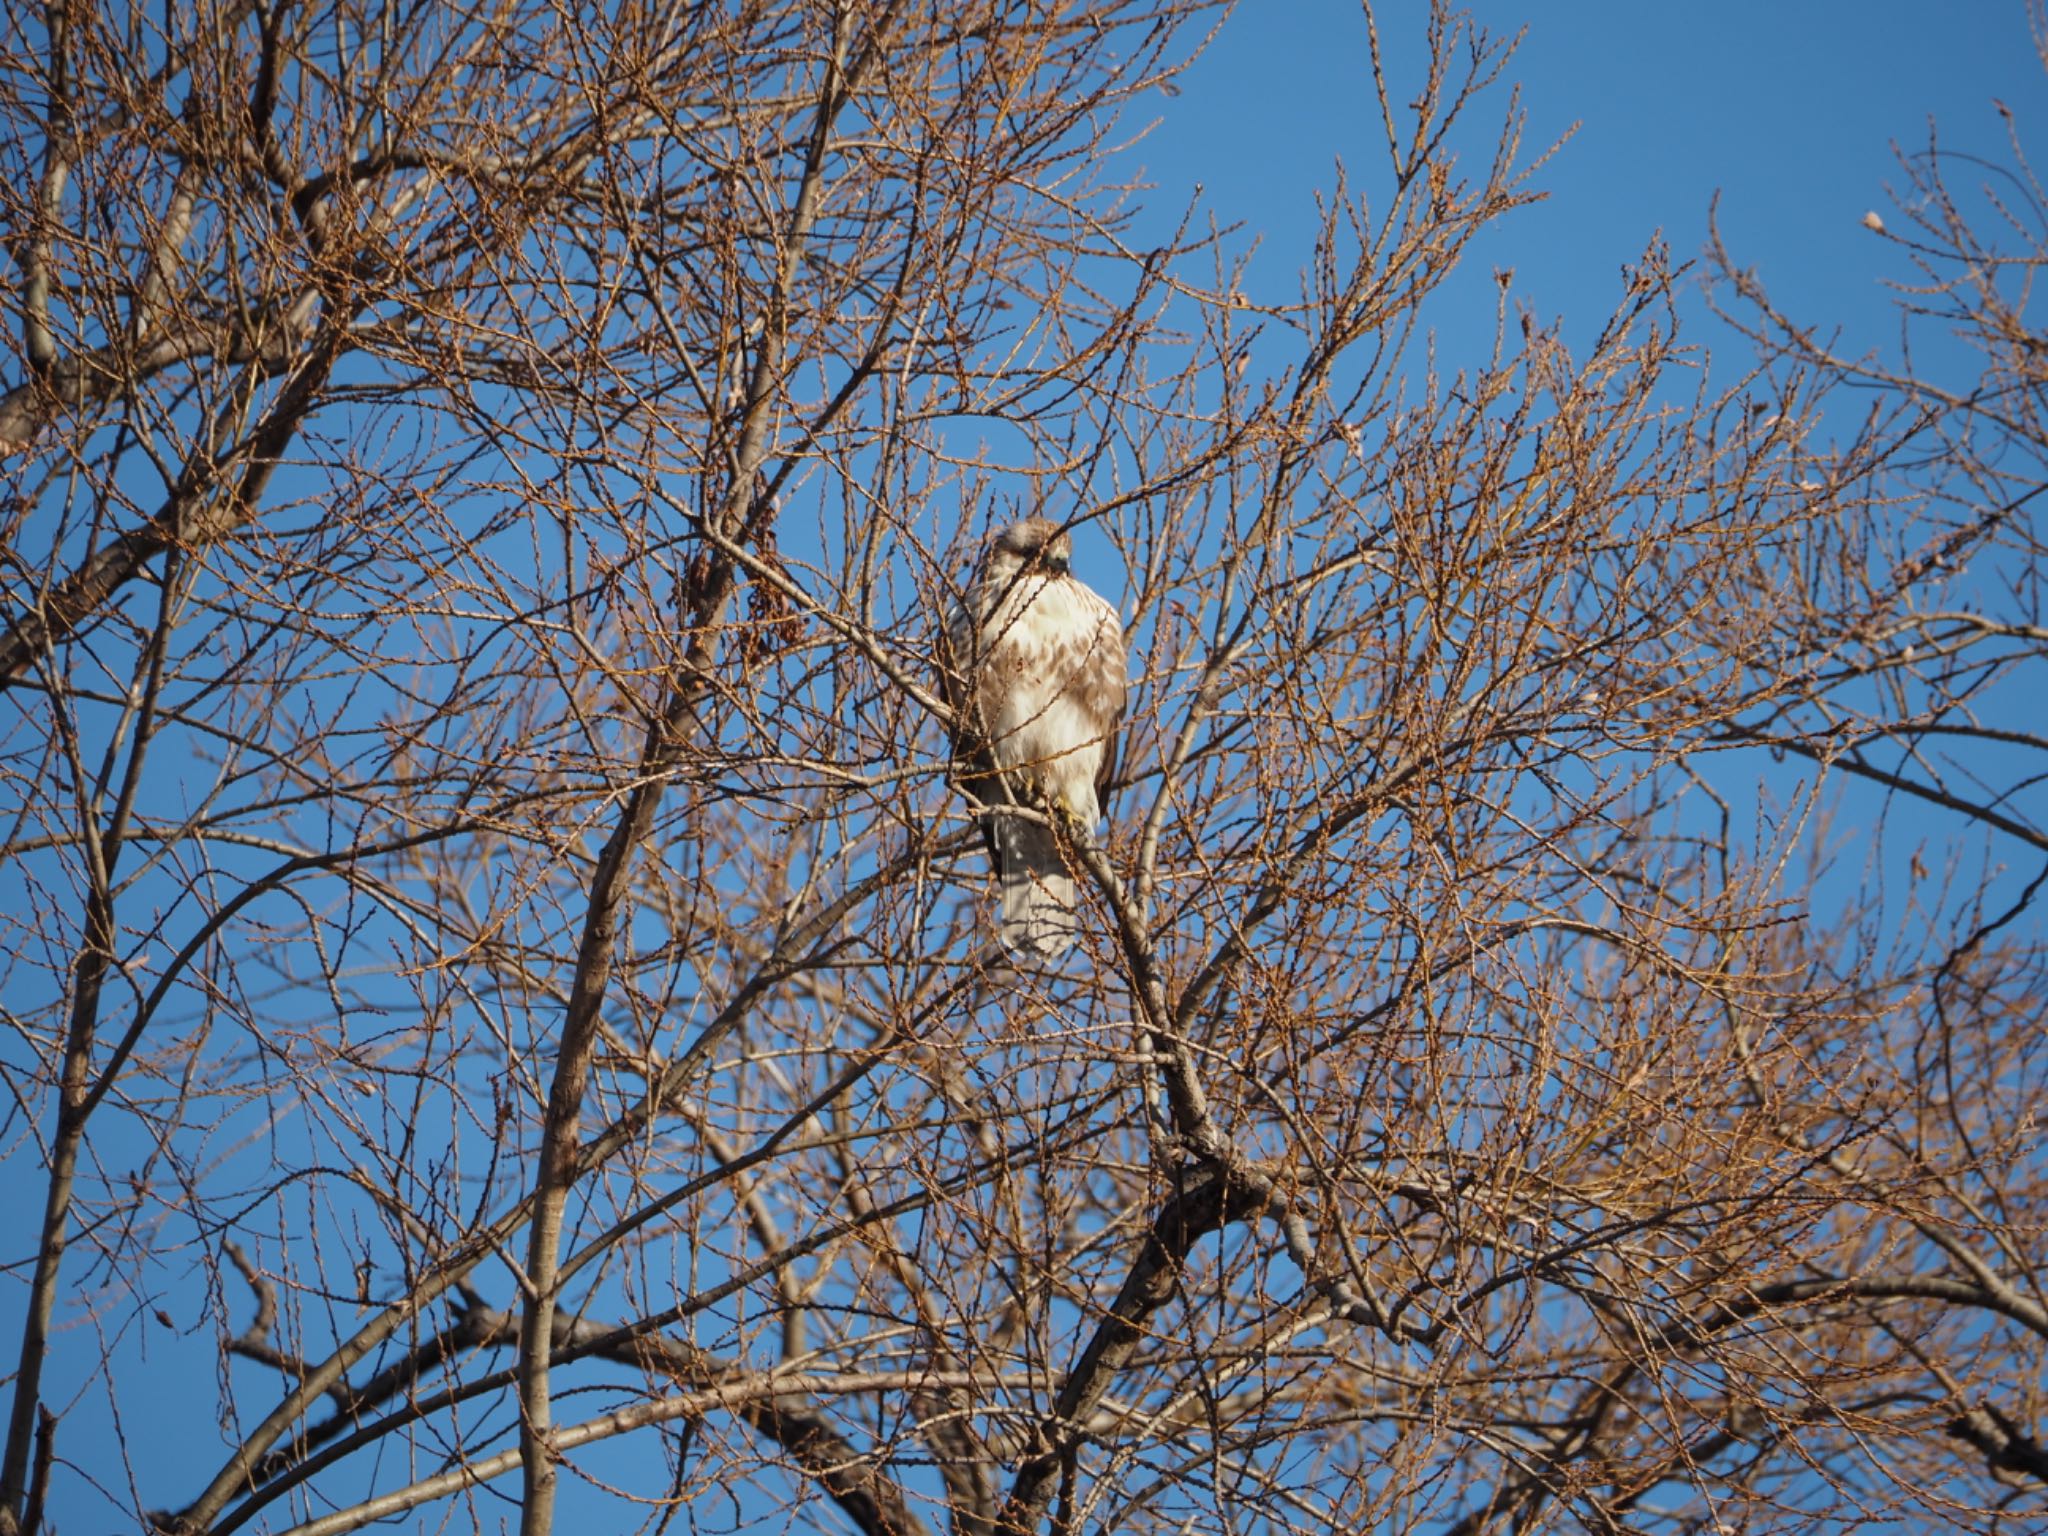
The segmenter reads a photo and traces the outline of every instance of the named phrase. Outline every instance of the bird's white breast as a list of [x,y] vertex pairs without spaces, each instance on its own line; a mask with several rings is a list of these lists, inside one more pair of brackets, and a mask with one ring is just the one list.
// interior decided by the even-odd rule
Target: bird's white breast
[[1094,782],[1123,701],[1124,647],[1120,624],[1107,602],[1075,579],[1042,575],[1016,576],[993,568],[968,598],[972,616],[963,612],[956,623],[955,650],[977,669],[977,696],[996,763],[1003,768],[1033,772],[1045,794],[1089,825],[1098,818]]

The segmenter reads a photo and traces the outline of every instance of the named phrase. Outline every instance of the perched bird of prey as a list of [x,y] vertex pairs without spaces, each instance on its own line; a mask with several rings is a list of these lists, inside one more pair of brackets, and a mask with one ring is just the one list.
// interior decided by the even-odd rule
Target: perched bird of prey
[[1010,947],[1052,959],[1070,948],[1077,927],[1075,887],[1051,824],[992,809],[1018,805],[1038,810],[1076,838],[1092,838],[1114,762],[1116,731],[1126,692],[1126,649],[1121,626],[1113,606],[1069,573],[1072,541],[1056,523],[1031,516],[1003,530],[990,544],[981,567],[940,637],[940,685],[954,716],[954,780],[971,800],[992,810],[980,820],[1000,882],[1002,939]]

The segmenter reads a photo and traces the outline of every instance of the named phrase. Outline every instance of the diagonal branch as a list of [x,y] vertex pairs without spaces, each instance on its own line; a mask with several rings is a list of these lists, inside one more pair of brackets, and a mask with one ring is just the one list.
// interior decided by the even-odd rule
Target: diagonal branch
[[[150,559],[173,547],[194,548],[217,542],[252,520],[282,454],[316,406],[319,394],[347,343],[348,315],[336,310],[319,329],[262,420],[246,439],[222,452],[196,454],[157,515],[118,536],[67,575],[31,609],[9,620],[0,639],[0,691],[25,673],[42,655],[77,631],[123,586],[137,577]],[[271,374],[271,364],[252,362],[240,388],[250,390]],[[222,483],[239,465],[240,475],[231,486]]]
[[1205,1236],[1260,1213],[1268,1198],[1252,1181],[1238,1177],[1225,1167],[1208,1167],[1164,1206],[1144,1237],[1139,1253],[1114,1302],[1064,1383],[1053,1412],[1040,1427],[1034,1452],[1023,1464],[995,1526],[998,1536],[1025,1536],[1036,1531],[1058,1481],[1071,1468],[1089,1419],[1146,1335],[1148,1321],[1172,1296],[1189,1253]]

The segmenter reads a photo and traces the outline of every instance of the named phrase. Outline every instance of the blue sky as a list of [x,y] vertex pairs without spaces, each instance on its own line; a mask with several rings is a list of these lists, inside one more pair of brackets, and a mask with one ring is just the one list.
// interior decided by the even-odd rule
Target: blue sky
[[[1500,81],[1478,102],[1463,142],[1468,157],[1489,151],[1515,86],[1525,121],[1521,164],[1571,135],[1529,183],[1546,196],[1481,234],[1426,311],[1443,373],[1485,363],[1495,326],[1494,269],[1513,269],[1512,299],[1581,354],[1621,295],[1621,270],[1661,234],[1675,264],[1698,263],[1679,299],[1685,334],[1720,387],[1731,387],[1753,362],[1752,347],[1708,312],[1698,281],[1713,218],[1734,260],[1757,275],[1774,303],[1850,355],[1898,353],[1897,284],[1915,276],[1903,253],[1863,225],[1869,210],[1902,227],[1889,193],[1908,189],[1897,155],[1924,152],[1934,131],[1944,148],[2011,165],[2013,117],[2021,144],[2048,157],[2048,82],[2022,0],[1967,0],[1932,10],[1900,0],[1738,0],[1713,7],[1600,0],[1476,0],[1471,18],[1497,40],[1522,38]],[[1293,300],[1317,223],[1315,195],[1334,187],[1338,162],[1375,212],[1386,203],[1387,181],[1363,15],[1355,0],[1245,0],[1172,95],[1158,99],[1157,122],[1135,152],[1153,186],[1150,208],[1171,219],[1196,192],[1221,223],[1242,223],[1234,250],[1258,242],[1246,286],[1258,302]],[[1821,889],[1856,900],[1871,860],[1895,865],[1920,844],[1970,838],[1960,818],[1837,775],[1839,830],[1828,840],[1835,880]],[[1378,6],[1379,34],[1399,105],[1412,95],[1423,65],[1425,5]],[[1948,385],[1974,379],[1975,357],[1926,322],[1914,334],[1914,364]],[[1774,766],[1760,753],[1726,774],[1729,787],[1783,797],[1807,770]],[[1989,848],[1982,890],[2002,902],[2039,869],[2017,849]],[[2039,767],[1985,748],[1970,761],[1988,782]],[[1291,362],[1282,343],[1256,358],[1262,372]],[[1959,196],[1977,190],[1952,162],[1947,175]],[[1859,416],[1869,397],[1852,394],[1833,407]],[[1845,429],[1824,415],[1817,444]],[[2040,785],[2015,804],[2039,807]]]
[[[1876,346],[1891,339],[1882,273],[1898,270],[1860,220],[1900,178],[1891,147],[1924,148],[1931,116],[1949,145],[2003,158],[2005,127],[1991,101],[1999,97],[2026,122],[2048,119],[2048,88],[2020,0],[1966,0],[1934,8],[1893,0],[1737,0],[1711,6],[1596,0],[1481,0],[1473,16],[1496,37],[1527,30],[1507,77],[1521,85],[1531,153],[1579,126],[1536,183],[1551,195],[1501,228],[1473,260],[1516,268],[1516,291],[1574,338],[1597,326],[1614,300],[1616,272],[1660,229],[1681,261],[1700,254],[1715,192],[1730,245],[1793,311],[1846,326],[1857,342]],[[1260,279],[1286,283],[1303,263],[1314,218],[1313,192],[1329,186],[1341,158],[1361,190],[1374,191],[1376,120],[1360,6],[1341,0],[1246,0],[1171,98],[1160,100],[1160,122],[1138,153],[1158,187],[1153,202],[1169,210],[1199,182],[1211,207],[1261,233]],[[1421,61],[1419,3],[1382,6],[1381,39],[1393,67],[1414,74]]]

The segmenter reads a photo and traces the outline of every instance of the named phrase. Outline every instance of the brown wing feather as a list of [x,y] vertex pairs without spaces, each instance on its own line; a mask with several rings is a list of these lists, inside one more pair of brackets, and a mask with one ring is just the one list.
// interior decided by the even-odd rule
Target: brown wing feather
[[1124,712],[1127,686],[1126,662],[1120,626],[1116,622],[1114,610],[1092,590],[1089,594],[1100,606],[1117,643],[1098,646],[1075,684],[1087,713],[1094,725],[1102,745],[1102,755],[1095,778],[1098,805],[1105,817],[1108,813],[1108,791],[1117,771],[1120,747],[1120,723]]
[[1108,792],[1115,775],[1120,745],[1120,709],[1103,733],[1103,754],[1095,780],[1099,808],[1106,817],[1108,813]]

